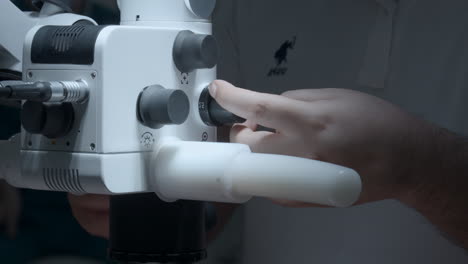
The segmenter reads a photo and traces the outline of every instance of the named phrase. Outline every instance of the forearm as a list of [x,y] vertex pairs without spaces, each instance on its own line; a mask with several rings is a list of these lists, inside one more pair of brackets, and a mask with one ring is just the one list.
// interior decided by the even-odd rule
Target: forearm
[[405,195],[401,197],[401,201],[417,210],[449,237],[453,239],[459,244],[468,249],[468,140],[443,129],[432,126],[426,132],[425,146],[421,147],[420,158],[415,166],[416,170],[412,171],[413,183],[411,187]]

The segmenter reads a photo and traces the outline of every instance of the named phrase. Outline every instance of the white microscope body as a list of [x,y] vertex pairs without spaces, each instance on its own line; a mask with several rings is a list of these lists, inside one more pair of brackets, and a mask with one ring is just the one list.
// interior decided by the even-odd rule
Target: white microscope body
[[[244,203],[253,196],[287,199],[336,206],[349,206],[358,199],[361,188],[360,176],[353,170],[336,165],[305,159],[284,156],[251,153],[249,147],[241,144],[216,143],[216,128],[208,125],[200,113],[208,108],[208,101],[203,101],[208,84],[217,78],[213,60],[217,55],[209,19],[216,0],[120,0],[121,25],[100,27],[90,23],[80,23],[73,26],[35,26],[26,34],[22,63],[23,81],[20,85],[3,82],[3,87],[10,89],[12,97],[16,89],[47,86],[51,92],[43,103],[28,99],[23,105],[23,129],[21,139],[20,162],[8,163],[9,168],[21,166],[21,174],[12,176],[6,175],[8,182],[18,187],[79,193],[116,194],[154,192],[163,200],[174,201],[178,199]],[[8,157],[14,157],[10,147]]]

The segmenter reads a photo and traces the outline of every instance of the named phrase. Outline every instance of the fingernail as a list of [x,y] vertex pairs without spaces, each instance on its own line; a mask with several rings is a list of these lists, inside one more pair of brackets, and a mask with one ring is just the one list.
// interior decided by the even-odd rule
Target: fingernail
[[216,98],[217,88],[218,90],[217,84],[216,86],[215,82],[212,82],[209,87],[209,91],[211,96],[214,98]]

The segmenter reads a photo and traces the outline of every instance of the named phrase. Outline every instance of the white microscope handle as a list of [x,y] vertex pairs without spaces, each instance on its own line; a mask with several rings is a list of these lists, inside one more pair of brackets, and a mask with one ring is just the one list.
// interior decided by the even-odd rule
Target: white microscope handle
[[155,174],[152,180],[153,187],[161,198],[170,201],[182,199],[240,203],[245,202],[253,196],[292,200],[331,206],[342,207],[350,206],[358,200],[361,190],[361,180],[359,176],[354,170],[333,164],[308,159],[277,155],[252,153],[247,145],[223,143],[187,142],[176,140],[168,140],[159,145],[155,153],[153,170]]

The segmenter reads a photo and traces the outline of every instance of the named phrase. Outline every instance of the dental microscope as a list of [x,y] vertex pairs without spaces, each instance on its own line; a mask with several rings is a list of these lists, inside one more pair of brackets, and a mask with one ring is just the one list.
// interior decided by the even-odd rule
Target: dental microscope
[[67,1],[53,0],[33,0],[40,12],[21,12],[9,1],[0,1],[0,77],[0,101],[21,101],[22,132],[7,142],[2,142],[0,153],[0,174],[12,185],[22,188],[68,192],[76,194],[111,194],[110,241],[109,257],[122,263],[194,263],[206,258],[206,202],[244,203],[254,196],[292,200],[339,207],[351,206],[358,198],[361,190],[360,176],[351,169],[328,163],[288,156],[254,153],[245,144],[217,143],[217,127],[245,121],[220,107],[206,89],[216,77],[216,66],[220,47],[213,36],[210,18],[217,0],[118,0],[121,17],[121,26],[99,26],[90,18],[72,14]]

